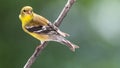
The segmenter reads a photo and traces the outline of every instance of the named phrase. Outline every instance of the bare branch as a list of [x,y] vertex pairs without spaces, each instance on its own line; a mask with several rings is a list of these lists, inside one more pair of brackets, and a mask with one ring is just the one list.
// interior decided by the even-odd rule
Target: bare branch
[[48,42],[43,42],[43,44],[41,44],[38,46],[36,48],[34,52],[30,58],[28,60],[24,67],[25,68],[30,68],[32,64],[33,64],[37,57],[47,45]]
[[[39,56],[40,53],[41,55],[42,50],[46,47],[48,42],[43,42],[43,43],[36,47],[35,51],[34,52],[30,58],[28,60],[24,67],[25,68],[30,68],[36,59],[38,55]],[[54,21],[55,26],[59,27],[61,23],[65,17],[72,6],[75,1],[76,0],[68,0],[66,4],[58,17],[55,21],[55,23]]]
[[55,26],[59,27],[61,23],[65,17],[72,6],[73,4],[76,0],[68,0],[68,1],[61,12],[58,17],[55,21],[55,23],[54,21]]

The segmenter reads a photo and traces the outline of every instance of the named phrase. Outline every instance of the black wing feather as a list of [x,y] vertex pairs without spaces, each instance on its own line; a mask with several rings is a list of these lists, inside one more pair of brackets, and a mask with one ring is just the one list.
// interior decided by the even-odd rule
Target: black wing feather
[[32,32],[37,31],[42,29],[42,26],[31,27],[27,26],[26,25],[26,29],[30,32]]
[[34,32],[40,34],[57,34],[57,33],[54,29],[49,26],[26,26],[26,29],[30,32]]

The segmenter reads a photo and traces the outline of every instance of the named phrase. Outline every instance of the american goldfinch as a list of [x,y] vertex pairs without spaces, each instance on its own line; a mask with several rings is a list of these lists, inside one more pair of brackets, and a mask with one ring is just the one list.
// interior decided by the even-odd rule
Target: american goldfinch
[[61,31],[59,30],[61,29],[59,29],[53,24],[48,20],[40,15],[37,14],[33,12],[33,8],[30,6],[26,6],[21,9],[19,17],[22,23],[22,28],[25,32],[29,34],[35,38],[41,41],[41,45],[44,41],[54,41],[64,44],[69,47],[72,51],[75,51],[75,48],[79,48],[79,46],[75,45],[63,37],[69,36],[70,35]]

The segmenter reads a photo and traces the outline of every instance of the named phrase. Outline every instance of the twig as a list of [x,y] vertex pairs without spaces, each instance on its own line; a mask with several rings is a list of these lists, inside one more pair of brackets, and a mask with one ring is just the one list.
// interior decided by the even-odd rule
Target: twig
[[43,42],[43,44],[41,44],[38,46],[36,48],[34,52],[30,58],[28,60],[24,67],[25,68],[30,68],[32,64],[33,64],[37,57],[47,45],[48,42]]
[[76,0],[68,0],[66,4],[58,17],[55,21],[55,23],[54,21],[55,26],[59,27],[61,23],[65,17],[72,6],[73,4]]
[[[55,21],[55,23],[54,21],[55,26],[59,27],[61,23],[65,17],[72,6],[75,1],[76,0],[68,0],[66,4],[58,17]],[[30,68],[36,59],[39,54],[41,54],[42,50],[46,47],[48,42],[43,42],[43,43],[36,47],[35,51],[34,52],[30,58],[28,60],[24,67],[25,68]]]

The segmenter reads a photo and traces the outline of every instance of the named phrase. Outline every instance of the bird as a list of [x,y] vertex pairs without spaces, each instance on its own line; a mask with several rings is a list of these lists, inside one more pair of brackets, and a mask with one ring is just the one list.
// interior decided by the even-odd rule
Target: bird
[[70,50],[74,52],[76,48],[78,48],[80,47],[72,43],[68,40],[64,37],[66,37],[70,35],[66,33],[61,31],[61,30],[52,23],[47,19],[44,17],[40,15],[33,12],[33,8],[30,6],[24,6],[21,10],[19,16],[19,18],[22,24],[22,27],[23,31],[24,31],[40,41],[41,43],[41,44],[46,41],[53,41],[58,42],[67,46],[71,49]]

